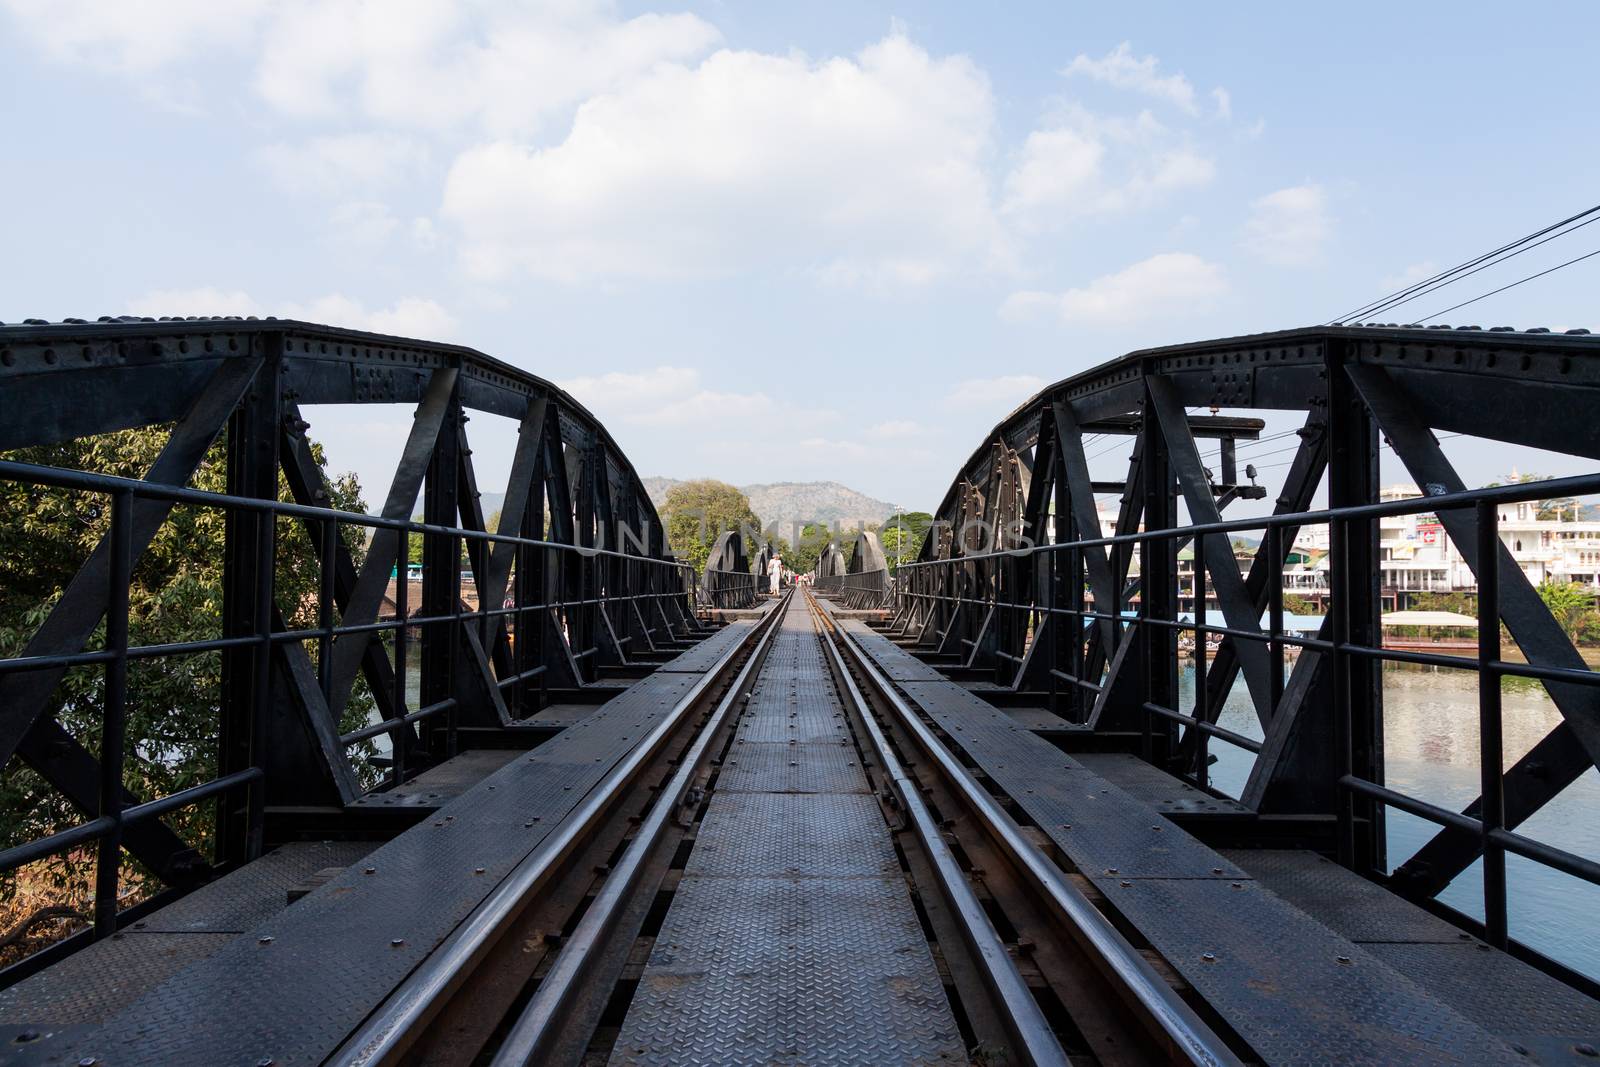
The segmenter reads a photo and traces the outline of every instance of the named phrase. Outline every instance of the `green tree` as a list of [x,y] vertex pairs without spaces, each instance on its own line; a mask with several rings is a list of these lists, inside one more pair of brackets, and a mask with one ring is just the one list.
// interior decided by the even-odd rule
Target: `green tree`
[[1547,607],[1569,637],[1577,638],[1583,627],[1584,616],[1592,612],[1595,606],[1595,596],[1583,586],[1576,583],[1555,581],[1547,578],[1538,587],[1538,592]]
[[681,483],[672,488],[659,512],[666,529],[668,543],[679,560],[690,563],[697,572],[703,571],[712,546],[722,533],[731,530],[760,530],[760,521],[751,508],[748,497],[734,486],[710,478]]
[[905,512],[886,521],[877,531],[891,572],[896,571],[900,562],[914,562],[920,553],[928,531],[933,523],[932,515],[925,512]]
[[[0,658],[19,655],[110,524],[110,505],[105,495],[0,481]],[[154,799],[215,777],[219,721],[221,655],[215,652],[131,660],[127,684],[125,785],[136,797]],[[207,640],[221,635],[223,545],[226,516],[220,509],[183,504],[175,507],[136,565],[129,595],[129,640],[136,645]],[[3,453],[7,459],[141,479],[167,441],[167,427],[150,427]],[[0,847],[9,847],[83,821],[83,816],[20,760],[13,760],[0,783]],[[301,524],[282,518],[277,523],[276,603],[294,629],[316,625],[319,560]],[[90,665],[68,670],[44,709],[93,754],[98,752],[104,698],[104,669]],[[55,857],[0,877],[0,905],[15,898],[22,874],[34,889],[50,887],[55,902],[82,908],[92,873],[92,849]],[[214,806],[202,803],[166,817],[181,836],[204,852],[212,841]],[[188,485],[218,493],[226,487],[226,444],[221,440],[211,448]],[[330,506],[360,512],[365,510],[353,475],[332,480]],[[347,730],[365,723],[371,703],[362,687],[340,725]],[[364,553],[365,528],[343,527],[344,540],[358,562]],[[138,896],[152,888],[147,874],[131,864],[127,884]],[[90,650],[104,645],[103,622],[89,642]],[[324,463],[322,449],[313,445],[315,461]],[[288,498],[287,486],[280,481],[280,497]]]
[[784,561],[795,573],[809,573],[815,570],[821,552],[831,535],[829,530],[823,523],[808,523],[803,525],[799,531],[796,542],[784,551]]

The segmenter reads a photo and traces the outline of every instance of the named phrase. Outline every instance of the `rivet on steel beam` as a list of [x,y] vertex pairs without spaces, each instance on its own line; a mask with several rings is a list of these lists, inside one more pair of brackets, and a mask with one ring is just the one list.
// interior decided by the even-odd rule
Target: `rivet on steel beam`
[[1352,963],[1351,957],[1344,955],[1338,955],[1336,958],[1336,962],[1342,965],[1348,965]]
[[364,873],[370,875],[375,873],[376,869],[374,866],[368,866],[364,868]]
[[1200,957],[1202,961],[1207,963],[1216,962],[1217,957],[1212,952],[1204,952]]
[[395,938],[390,941],[391,947],[402,947],[405,943],[403,938]]
[[270,935],[263,935],[258,938],[258,944],[264,945],[272,943],[274,939],[274,937]]

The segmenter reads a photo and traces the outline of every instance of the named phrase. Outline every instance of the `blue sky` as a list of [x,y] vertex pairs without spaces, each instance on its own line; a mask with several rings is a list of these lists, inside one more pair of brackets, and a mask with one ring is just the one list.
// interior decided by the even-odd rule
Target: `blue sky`
[[[1136,347],[1316,322],[1598,201],[1594,5],[888,5],[866,2],[793,5],[422,2],[418,0],[0,0],[0,95],[8,149],[1,175],[8,253],[0,264],[0,320],[109,314],[278,314],[466,343],[568,386],[603,417],[642,473],[752,481],[832,479],[909,507],[931,507],[986,428],[1040,386]],[[1456,322],[1594,328],[1600,257],[1456,314]],[[409,413],[363,410],[312,415],[338,466],[355,468],[378,500]],[[1600,245],[1587,230],[1439,294],[1463,299]],[[1573,464],[1453,441],[1467,481],[1488,481],[1510,463],[1561,474]],[[472,425],[484,487],[503,482],[513,427],[485,417]]]

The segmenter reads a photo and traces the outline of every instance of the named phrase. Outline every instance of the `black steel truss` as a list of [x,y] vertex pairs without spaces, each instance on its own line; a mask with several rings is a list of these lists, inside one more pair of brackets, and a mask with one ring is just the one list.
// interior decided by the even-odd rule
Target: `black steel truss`
[[[696,633],[690,580],[668,549],[658,515],[633,467],[593,415],[555,385],[474,350],[288,321],[232,319],[120,320],[0,326],[0,450],[62,443],[79,437],[171,423],[169,440],[142,482],[0,461],[0,477],[110,496],[112,529],[84,563],[19,658],[0,661],[0,767],[15,758],[33,768],[85,816],[79,826],[0,854],[0,871],[91,842],[100,842],[96,936],[115,930],[118,844],[170,885],[186,888],[258,855],[269,835],[293,834],[293,813],[342,811],[363,795],[350,747],[381,735],[390,740],[386,787],[455,752],[461,730],[503,730],[613,670],[646,667]],[[178,503],[222,508],[226,515],[222,634],[181,650],[222,653],[218,778],[173,797],[136,797],[121,788],[120,739],[127,660],[163,651],[126,647],[127,590],[139,558]],[[412,428],[377,518],[328,510],[332,496],[311,453],[307,409],[324,404],[414,405]],[[477,411],[512,418],[521,428],[498,528],[486,529],[466,425]],[[275,591],[274,551],[284,521],[304,526],[321,571],[317,628],[292,632]],[[107,674],[105,761],[96,758],[47,712],[68,667],[104,663]],[[205,802],[218,804],[216,854],[200,857],[160,817],[182,806]],[[227,436],[227,494],[202,493],[185,487],[213,444]],[[379,721],[341,735],[340,722],[358,684],[371,698]],[[421,539],[424,564],[419,596],[408,589],[407,547]],[[359,567],[342,532],[354,528],[370,538]],[[408,654],[420,667],[420,702],[406,696]],[[480,604],[473,611],[463,599],[462,553]],[[104,619],[108,647],[84,651]]]
[[[1395,869],[1391,884],[1418,899],[1433,898],[1471,863],[1488,854],[1487,934],[1505,944],[1504,852],[1514,851],[1596,882],[1600,866],[1510,833],[1600,759],[1600,675],[1589,669],[1496,535],[1492,502],[1600,491],[1600,476],[1469,493],[1440,450],[1435,433],[1452,432],[1596,459],[1600,454],[1600,340],[1586,333],[1409,327],[1320,327],[1140,351],[1049,386],[994,428],[953,479],[917,563],[904,567],[896,584],[892,629],[931,656],[1091,729],[1204,786],[1209,743],[1220,738],[1257,755],[1241,800],[1263,815],[1331,820],[1330,853],[1373,878],[1384,877],[1384,810],[1397,806],[1440,824],[1438,836]],[[1518,673],[1543,680],[1564,722],[1505,774],[1485,773],[1483,796],[1462,813],[1443,811],[1383,787],[1381,666],[1386,658],[1478,669],[1484,697],[1485,766],[1498,767],[1498,677]],[[1479,580],[1482,649],[1476,659],[1384,650],[1380,632],[1379,515],[1434,510]],[[1331,524],[1331,598],[1323,631],[1311,640],[1283,631],[1282,572],[1298,532],[1305,523]],[[1266,493],[1239,475],[1236,442],[1257,438],[1264,422],[1219,410],[1305,412],[1270,518],[1224,521],[1228,503]],[[1194,706],[1177,707],[1175,642],[1181,633],[1221,636],[1215,659],[1197,655]],[[1121,483],[1093,481],[1084,442],[1093,433],[1130,439],[1127,475]],[[1378,503],[1379,437],[1387,441],[1426,495],[1420,500]],[[1223,704],[1241,674],[1265,740],[1258,742],[1216,725]],[[1193,621],[1179,621],[1177,551],[1193,543],[1195,591],[1209,584],[1223,618],[1207,617],[1205,595],[1195,595]],[[1266,537],[1243,572],[1229,543],[1231,531],[1264,530]],[[1527,667],[1504,662],[1497,651],[1500,620],[1528,660]],[[1095,493],[1122,496],[1114,531],[1102,531]],[[1195,443],[1201,437],[1219,441],[1221,471],[1207,470]],[[1309,510],[1320,485],[1327,490],[1328,511]],[[1300,652],[1287,675],[1284,652]]]

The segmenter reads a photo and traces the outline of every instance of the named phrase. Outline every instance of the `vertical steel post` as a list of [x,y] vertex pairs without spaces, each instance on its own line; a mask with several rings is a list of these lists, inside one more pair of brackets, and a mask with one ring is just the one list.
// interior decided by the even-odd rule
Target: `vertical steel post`
[[398,532],[396,548],[395,627],[393,631],[393,675],[392,708],[394,723],[390,730],[391,746],[391,785],[398,787],[405,782],[406,762],[405,755],[409,740],[410,726],[403,719],[408,713],[407,698],[407,626],[409,611],[409,548],[411,533],[410,528],[401,528]]
[[319,559],[318,618],[318,681],[325,705],[332,700],[332,676],[330,659],[333,636],[334,617],[336,550],[341,534],[337,519],[322,520],[322,532]]
[[[1204,722],[1210,722],[1207,683],[1207,623],[1205,547],[1205,534],[1196,536],[1194,544],[1193,606],[1195,674],[1195,717]],[[1195,735],[1195,773],[1198,784],[1203,788],[1208,781],[1209,734],[1190,726]]]
[[106,662],[104,674],[105,691],[99,764],[99,815],[117,820],[98,842],[94,900],[94,938],[98,940],[114,933],[116,928],[122,830],[124,751],[126,713],[129,600],[132,571],[132,492],[123,489],[112,496],[105,649],[114,657]]
[[[222,632],[225,638],[256,637],[256,643],[228,648],[222,652],[218,775],[233,774],[261,763],[272,709],[270,686],[273,650],[270,645],[273,601],[275,524],[259,512],[228,508],[225,517]],[[227,435],[227,485],[229,494],[271,502],[277,501],[283,415],[281,393],[282,335],[262,335],[263,360],[248,391],[230,419]],[[281,775],[274,782],[263,781],[219,795],[217,805],[216,857],[219,863],[238,865],[258,856],[261,845],[260,827],[268,790],[292,803],[302,785]]]
[[1284,633],[1283,606],[1283,528],[1277,524],[1267,527],[1264,549],[1268,554],[1268,568],[1267,572],[1269,607],[1268,645],[1270,654],[1269,673],[1269,688],[1271,711],[1275,715],[1282,699],[1284,684],[1284,657],[1282,637]]
[[[1339,655],[1332,662],[1337,696],[1333,711],[1336,725],[1347,730],[1347,742],[1338,746],[1341,758],[1348,747],[1348,757],[1333,775],[1332,792],[1343,794],[1337,805],[1342,817],[1347,811],[1350,840],[1340,842],[1349,849],[1351,865],[1362,870],[1384,870],[1384,815],[1382,805],[1366,797],[1355,798],[1335,784],[1344,773],[1375,782],[1383,782],[1382,663],[1368,656]],[[1379,483],[1379,443],[1377,425],[1345,367],[1357,358],[1352,343],[1334,340],[1328,345],[1329,461],[1329,506],[1342,508],[1375,502]],[[1363,517],[1333,524],[1343,541],[1332,557],[1332,567],[1343,572],[1336,584],[1335,600],[1344,599],[1344,607],[1335,606],[1336,641],[1367,647],[1381,647],[1381,600],[1377,520]]]
[[[1169,462],[1167,445],[1156,418],[1154,401],[1147,388],[1144,402],[1143,441],[1145,533],[1159,533],[1140,542],[1140,617],[1145,620],[1175,621],[1176,615],[1176,538],[1170,532],[1175,524],[1176,487]],[[1143,701],[1167,708],[1176,707],[1177,636],[1170,627],[1142,624],[1141,647],[1143,662]],[[1155,722],[1155,716],[1140,707],[1137,721],[1141,724],[1145,759],[1162,763],[1167,757],[1173,725],[1167,719]],[[1117,614],[1120,606],[1114,603],[1107,610]]]
[[[422,535],[422,584],[419,608],[422,617],[448,620],[421,625],[419,665],[421,672],[419,706],[427,707],[454,696],[459,699],[464,695],[455,684],[463,637],[458,623],[461,594],[461,539],[455,535],[427,532]],[[442,422],[426,473],[423,496],[423,521],[430,526],[460,527],[462,446],[464,414],[458,397],[452,397],[448,413]],[[457,721],[464,716],[471,720],[476,710],[454,707],[446,711],[442,720],[437,716],[423,722],[420,729],[433,756],[446,758],[454,753]],[[401,555],[397,571],[403,583],[408,553]],[[474,574],[487,574],[486,568],[480,565]],[[402,732],[409,734],[411,727],[403,726]]]
[[1357,583],[1352,579],[1347,527],[1344,518],[1335,518],[1330,525],[1330,574],[1332,651],[1330,655],[1330,672],[1334,737],[1333,793],[1336,819],[1336,843],[1339,862],[1348,867],[1355,865],[1354,799],[1351,792],[1339,784],[1342,779],[1355,771],[1352,739],[1354,714],[1349,673],[1349,654],[1344,650],[1350,639],[1351,590]]
[[1499,576],[1500,552],[1497,509],[1492,503],[1483,502],[1477,505],[1479,718],[1480,738],[1481,819],[1483,827],[1483,889],[1486,939],[1493,945],[1504,950],[1508,940],[1506,865],[1504,849],[1493,841],[1492,834],[1505,826],[1505,811],[1500,674],[1491,665],[1500,659]]

